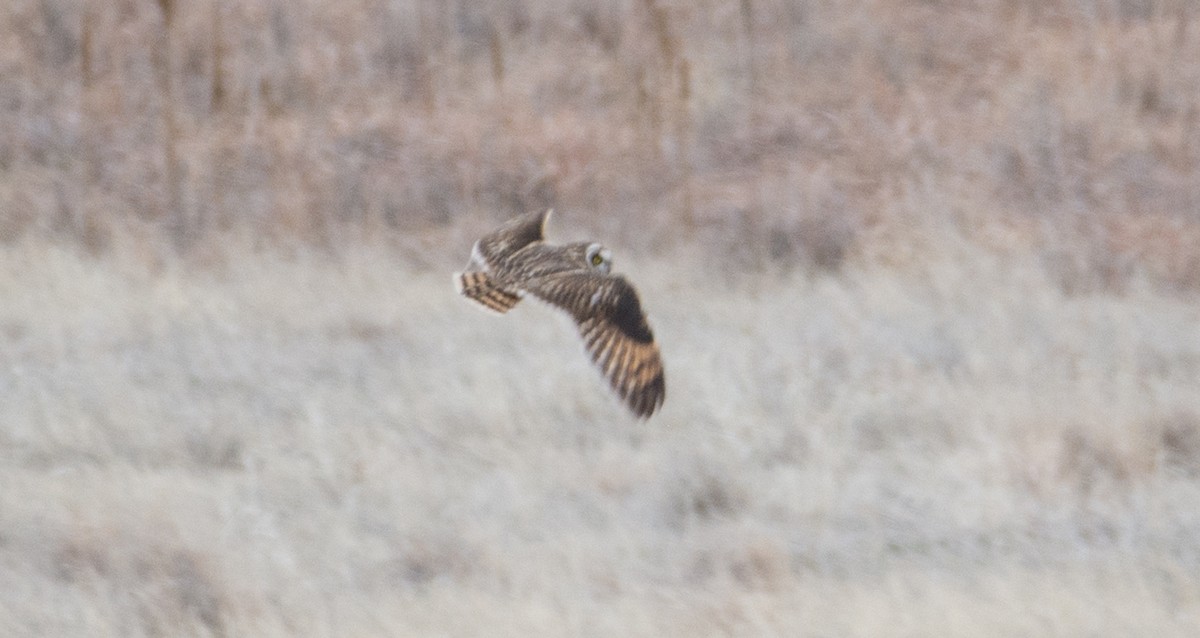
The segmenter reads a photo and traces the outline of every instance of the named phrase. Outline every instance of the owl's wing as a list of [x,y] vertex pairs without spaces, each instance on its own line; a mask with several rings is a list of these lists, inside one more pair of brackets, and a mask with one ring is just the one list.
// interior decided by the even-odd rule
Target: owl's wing
[[613,389],[638,417],[649,417],[661,406],[665,397],[665,378],[659,350],[645,317],[636,291],[623,277],[585,272],[570,272],[534,278],[522,285],[529,293],[570,313],[577,323],[591,358],[608,380]]
[[544,230],[553,210],[548,210],[528,213],[512,219],[496,230],[481,238],[476,244],[473,250],[472,261],[482,261],[479,265],[494,268],[507,257],[530,244],[544,239]]

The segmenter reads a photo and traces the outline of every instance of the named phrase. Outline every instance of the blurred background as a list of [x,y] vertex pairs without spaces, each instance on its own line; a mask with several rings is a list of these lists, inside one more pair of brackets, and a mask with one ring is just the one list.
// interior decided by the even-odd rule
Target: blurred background
[[[0,526],[0,633],[7,635],[1196,635],[1200,630],[1200,89],[1200,5],[1186,0],[680,0],[445,2],[417,0],[110,0],[9,0],[0,10]],[[570,324],[536,305],[495,320],[454,297],[449,277],[478,236],[515,214],[554,206],[553,239],[595,238],[614,248],[616,267],[637,283],[667,360],[668,400],[661,415],[634,423],[591,370]]]
[[1187,246],[1197,242],[1198,150],[1195,7],[1187,2],[768,2],[502,2],[483,7],[453,2],[117,2],[101,5],[48,0],[12,2],[4,11],[1,227],[8,242],[30,235],[70,241],[100,254],[129,234],[186,251],[227,234],[337,246],[363,236],[407,238],[473,220],[482,226],[537,207],[558,206],[590,230],[653,247],[702,238],[750,269],[764,259],[836,270],[847,257],[881,260],[915,248],[924,223],[953,223],[967,239],[991,246],[998,227],[1038,254],[1068,287],[1118,286],[1138,266],[1164,284],[1194,290],[1200,266]]

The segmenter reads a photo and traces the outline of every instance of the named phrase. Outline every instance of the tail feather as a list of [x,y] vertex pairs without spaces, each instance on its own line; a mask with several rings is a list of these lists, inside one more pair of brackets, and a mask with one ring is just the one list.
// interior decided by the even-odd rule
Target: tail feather
[[456,287],[459,293],[490,310],[503,314],[516,305],[521,299],[520,295],[499,287],[485,271],[457,273],[454,279]]

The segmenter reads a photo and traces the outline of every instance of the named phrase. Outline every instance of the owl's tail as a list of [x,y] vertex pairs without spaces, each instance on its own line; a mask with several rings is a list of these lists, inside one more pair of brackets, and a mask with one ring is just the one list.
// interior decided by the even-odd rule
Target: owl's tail
[[495,312],[503,314],[516,305],[522,298],[514,292],[501,288],[486,272],[476,271],[474,272],[456,273],[454,277],[455,286],[460,294],[480,304],[484,307]]

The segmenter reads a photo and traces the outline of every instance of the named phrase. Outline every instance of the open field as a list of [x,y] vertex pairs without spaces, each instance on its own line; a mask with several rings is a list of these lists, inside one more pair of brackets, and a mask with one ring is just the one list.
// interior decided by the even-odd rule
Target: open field
[[947,635],[1194,635],[1200,628],[1200,314],[1197,302],[1138,288],[1123,295],[1065,296],[1029,263],[958,255],[918,277],[854,268],[836,278],[777,274],[734,285],[709,282],[692,254],[617,264],[640,283],[667,358],[669,393],[663,412],[645,424],[631,421],[588,364],[569,321],[536,304],[524,304],[504,319],[486,315],[454,295],[446,272],[413,269],[376,245],[335,261],[321,254],[243,256],[236,271],[197,274],[168,265],[157,275],[114,258],[98,263],[69,251],[33,244],[13,247],[2,261],[0,325],[5,333],[0,478],[0,632],[9,635]]
[[612,2],[518,0],[499,6],[413,0],[191,2],[15,0],[0,12],[0,237],[47,236],[70,239],[99,254],[125,235],[167,237],[178,250],[199,250],[226,231],[338,247],[363,235],[407,236],[470,219],[480,227],[544,205],[576,212],[582,227],[645,251],[684,241],[735,255],[737,268],[757,268],[766,260],[835,269],[850,255],[902,257],[922,241],[919,217],[932,208],[958,221],[970,240],[988,243],[995,223],[1020,227],[1023,240],[1082,287],[1118,286],[1135,264],[1173,287],[1200,288],[1200,257],[1186,247],[1200,239],[1200,6],[1186,0],[919,1],[635,0]]
[[[516,0],[502,4],[405,0],[187,2],[14,0],[0,7],[0,636],[707,636],[1197,636],[1200,621],[1200,5],[1184,0],[1020,1]],[[543,206],[555,206],[554,239],[601,239],[640,290],[667,364],[667,404],[651,421],[632,421],[591,367],[568,320],[530,302],[497,319],[454,296],[449,273],[465,262],[473,239],[504,218]]]

